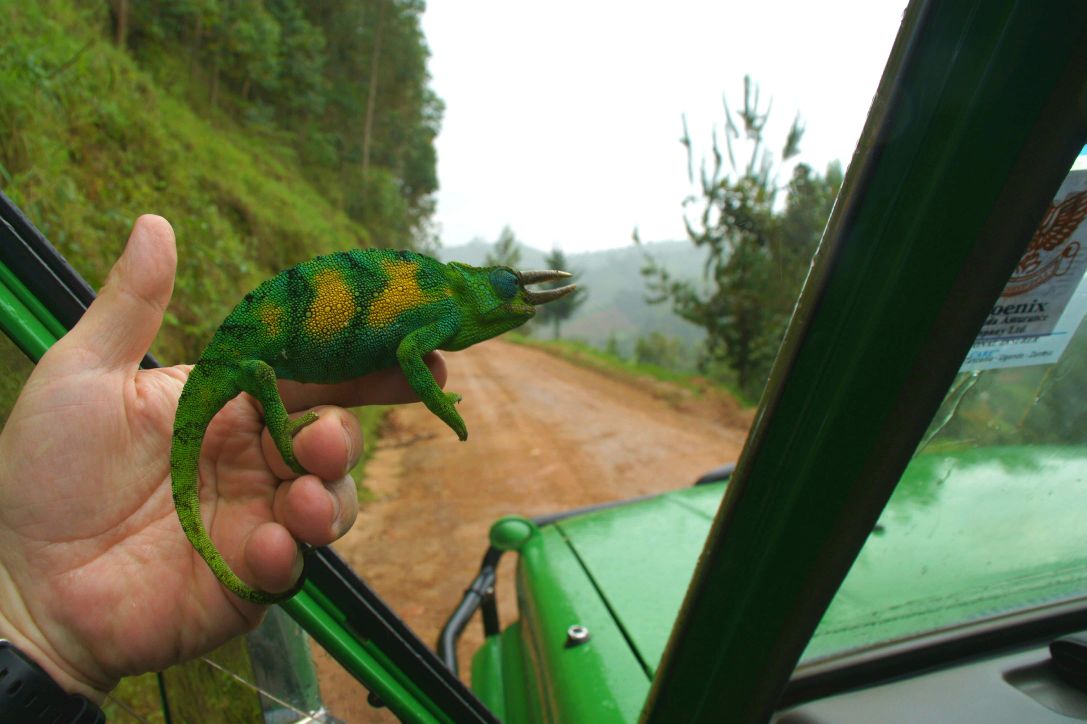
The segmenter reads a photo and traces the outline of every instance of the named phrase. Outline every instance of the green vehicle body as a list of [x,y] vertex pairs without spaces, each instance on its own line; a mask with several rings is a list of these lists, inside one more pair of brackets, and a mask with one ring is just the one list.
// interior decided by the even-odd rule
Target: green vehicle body
[[[283,609],[396,715],[407,722],[548,721],[742,722],[767,720],[782,708],[1008,648],[1087,628],[1087,586],[1081,524],[1087,477],[1087,450],[1081,446],[927,446],[922,443],[969,349],[1087,135],[1087,3],[1021,1],[911,2],[843,187],[782,345],[743,453],[727,483],[702,485],[650,499],[545,521],[504,519],[491,531],[494,550],[516,551],[519,607],[502,629],[492,604],[493,577],[477,579],[459,613],[482,607],[487,640],[472,662],[472,694],[331,552],[319,550],[307,560],[307,584]],[[0,266],[0,327],[34,360],[79,317],[43,295],[6,258]],[[37,234],[25,220],[5,217],[0,233]],[[954,520],[968,509],[971,526],[932,527],[932,520]],[[76,309],[94,295],[50,271],[75,291]],[[574,624],[588,629],[588,639],[569,636]]]
[[[799,667],[938,632],[1037,605],[1040,600],[1055,606],[1087,596],[1087,552],[1080,538],[1066,534],[1079,528],[1087,505],[1087,448],[1020,446],[921,454],[909,467],[804,652]],[[505,722],[557,721],[628,722],[638,718],[727,482],[681,489],[660,496],[565,519],[538,528],[526,520],[499,520],[492,538],[501,535],[500,529],[519,522],[533,532],[516,546],[519,619],[498,635],[488,637],[472,661],[472,686],[484,702]],[[567,645],[567,629],[574,624],[586,627],[591,635],[584,644]],[[968,525],[940,526],[935,521],[968,521]]]

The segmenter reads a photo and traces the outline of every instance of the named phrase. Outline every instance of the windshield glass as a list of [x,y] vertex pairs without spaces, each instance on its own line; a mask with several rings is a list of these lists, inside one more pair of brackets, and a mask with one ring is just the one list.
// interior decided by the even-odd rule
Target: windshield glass
[[1081,519],[1087,504],[1087,327],[1079,324],[1087,311],[1087,249],[1087,148],[1059,190],[1030,245],[985,324],[878,523],[822,621],[805,654],[804,662],[858,648],[886,643],[1028,609],[1047,606],[1087,596],[1087,535]]

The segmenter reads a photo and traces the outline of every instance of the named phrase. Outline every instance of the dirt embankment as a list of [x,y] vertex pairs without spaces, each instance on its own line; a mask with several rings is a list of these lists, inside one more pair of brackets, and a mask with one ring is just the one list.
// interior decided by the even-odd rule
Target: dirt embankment
[[[534,515],[689,486],[702,472],[737,459],[752,415],[724,402],[695,399],[680,389],[616,378],[571,364],[536,349],[494,340],[448,356],[450,374],[447,389],[463,394],[459,408],[470,433],[466,444],[421,405],[404,406],[391,412],[388,431],[368,467],[366,483],[377,499],[365,505],[353,530],[333,547],[377,591],[428,644],[433,645],[444,622],[477,572],[491,522],[506,514]],[[364,689],[328,659],[318,662],[325,702],[332,714],[349,722],[395,720],[367,707]],[[511,555],[502,563],[498,588],[499,610],[504,626],[515,613]],[[467,628],[459,649],[462,672],[469,669],[470,656],[483,639],[477,617]]]

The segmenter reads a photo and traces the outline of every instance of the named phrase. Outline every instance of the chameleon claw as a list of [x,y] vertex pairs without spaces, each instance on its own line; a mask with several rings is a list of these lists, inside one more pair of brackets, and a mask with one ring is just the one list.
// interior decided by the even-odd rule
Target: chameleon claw
[[290,437],[292,438],[298,434],[302,429],[317,421],[320,417],[315,413],[311,411],[300,417],[290,421],[287,424],[287,430]]
[[452,393],[446,392],[444,395],[447,406],[442,411],[438,413],[440,418],[455,432],[461,441],[467,440],[467,429],[465,424],[459,413],[455,410],[455,404],[461,401],[461,395],[457,393]]
[[458,436],[459,440],[463,442],[467,440],[468,434],[466,426],[463,421],[459,416],[456,420],[449,422],[450,426]]
[[293,438],[304,428],[317,421],[320,417],[315,413],[311,411],[299,417],[286,423],[285,430],[287,437],[285,444],[277,446],[285,462],[296,474],[303,475],[309,473],[298,461],[294,454],[293,447]]

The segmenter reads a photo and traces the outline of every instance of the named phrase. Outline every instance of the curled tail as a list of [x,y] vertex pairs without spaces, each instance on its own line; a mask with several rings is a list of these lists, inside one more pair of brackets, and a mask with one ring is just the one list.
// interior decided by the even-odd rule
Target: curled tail
[[242,391],[237,380],[237,371],[228,363],[202,361],[193,367],[180,397],[174,424],[170,463],[174,504],[184,533],[221,583],[242,599],[261,604],[272,604],[292,596],[300,585],[285,593],[273,594],[251,588],[233,572],[211,540],[201,518],[199,495],[199,460],[202,442],[209,424],[220,409]]

